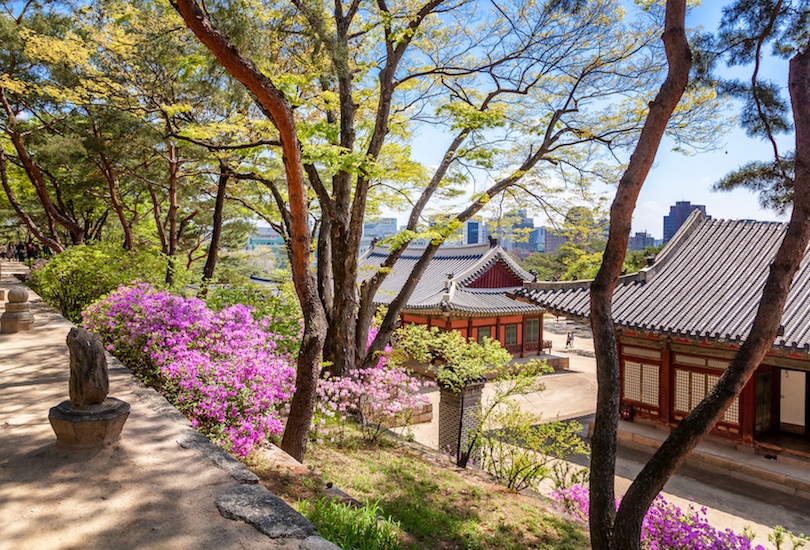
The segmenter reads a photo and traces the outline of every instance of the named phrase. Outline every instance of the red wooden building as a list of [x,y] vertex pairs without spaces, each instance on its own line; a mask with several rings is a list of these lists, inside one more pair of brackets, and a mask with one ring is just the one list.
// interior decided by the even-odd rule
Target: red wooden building
[[[481,341],[485,336],[497,340],[516,356],[541,355],[543,347],[543,307],[514,299],[506,295],[520,289],[524,283],[532,280],[532,275],[525,271],[498,245],[445,246],[438,250],[401,313],[401,322],[436,326],[446,330],[458,330],[463,336]],[[409,246],[399,259],[375,296],[375,304],[385,305],[393,301],[425,249]],[[380,246],[369,249],[360,259],[360,278],[369,277],[388,255],[388,249]]]
[[[696,210],[651,265],[638,273],[622,277],[614,293],[613,312],[620,354],[622,403],[625,413],[639,420],[674,427],[711,390],[750,330],[771,261],[785,232],[783,223],[711,220]],[[784,314],[780,334],[763,361],[711,434],[771,452],[786,452],[810,457],[810,375],[810,259],[806,256],[794,281]],[[589,312],[589,280],[560,283],[530,283],[517,295],[560,315],[586,319]]]

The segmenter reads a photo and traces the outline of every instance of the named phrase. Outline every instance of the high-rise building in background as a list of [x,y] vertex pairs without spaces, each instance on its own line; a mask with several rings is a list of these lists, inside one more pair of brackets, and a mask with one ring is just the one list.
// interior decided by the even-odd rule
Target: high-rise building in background
[[398,230],[397,225],[397,218],[380,218],[374,221],[363,223],[363,235],[361,239],[361,250],[366,250],[373,239],[381,240],[396,234]]
[[269,248],[283,247],[285,244],[283,237],[271,227],[257,227],[253,233],[248,237],[247,250],[254,250],[260,247],[271,247]]
[[537,252],[545,252],[545,242],[546,228],[542,227],[537,227],[530,233],[529,242],[529,248],[531,249],[532,253]]
[[544,252],[547,254],[557,254],[559,248],[568,242],[568,237],[557,233],[553,229],[546,228],[544,238]]
[[462,244],[466,245],[479,244],[486,242],[489,234],[486,221],[477,216],[468,220],[464,223]]
[[[668,242],[674,235],[684,222],[695,209],[701,210],[702,214],[706,214],[706,209],[705,205],[693,205],[688,201],[677,201],[675,205],[670,207],[670,214],[663,217],[663,241]],[[711,220],[711,216],[706,216]]]
[[509,252],[520,257],[526,256],[536,251],[530,244],[531,235],[535,228],[533,218],[528,216],[526,209],[520,209],[515,211],[509,212],[490,222],[490,234],[497,238],[502,247]]
[[655,247],[655,240],[653,236],[645,232],[636,232],[635,235],[629,238],[628,249],[634,251],[644,250],[649,247]]

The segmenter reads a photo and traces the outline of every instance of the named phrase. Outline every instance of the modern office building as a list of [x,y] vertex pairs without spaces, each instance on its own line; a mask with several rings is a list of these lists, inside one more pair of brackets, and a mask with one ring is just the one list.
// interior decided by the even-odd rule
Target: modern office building
[[397,225],[397,218],[389,217],[384,218],[380,218],[374,221],[366,222],[363,225],[363,235],[361,239],[361,250],[368,249],[372,240],[377,239],[378,241],[396,234],[398,230]]
[[260,247],[271,247],[273,248],[283,246],[285,244],[282,236],[270,227],[257,227],[254,233],[251,234],[248,238],[247,250],[254,250]]
[[463,228],[463,237],[462,244],[465,245],[481,244],[487,242],[487,238],[489,234],[486,221],[477,216],[465,221]]
[[656,246],[654,237],[646,232],[636,232],[635,235],[629,238],[628,250],[635,251],[643,250],[647,248]]
[[547,254],[557,254],[560,247],[569,241],[566,236],[557,233],[550,229],[546,228],[544,236],[544,252]]
[[677,201],[675,205],[670,207],[670,214],[663,217],[663,240],[665,243],[669,241],[689,216],[695,209],[699,210],[710,219],[712,217],[707,215],[705,205],[693,205],[688,201]]

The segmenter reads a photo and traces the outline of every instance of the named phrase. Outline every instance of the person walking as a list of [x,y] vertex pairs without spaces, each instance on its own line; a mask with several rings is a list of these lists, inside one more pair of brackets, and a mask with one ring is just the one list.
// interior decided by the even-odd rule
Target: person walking
[[572,331],[570,334],[570,348],[572,348],[573,350],[574,345],[575,335]]
[[567,349],[571,347],[571,342],[572,336],[571,332],[568,332],[566,336],[566,341],[565,348]]

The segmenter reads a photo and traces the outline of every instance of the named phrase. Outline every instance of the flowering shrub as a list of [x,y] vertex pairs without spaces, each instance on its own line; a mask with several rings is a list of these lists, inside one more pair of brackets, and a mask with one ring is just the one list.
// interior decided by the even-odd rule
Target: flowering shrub
[[[318,411],[327,416],[338,415],[344,419],[349,413],[359,415],[361,427],[365,438],[373,442],[378,436],[382,427],[408,424],[414,409],[429,403],[429,399],[420,393],[420,389],[432,383],[412,378],[403,367],[390,364],[387,354],[391,351],[388,345],[374,368],[351,370],[346,377],[330,377],[320,382],[318,389],[319,402]],[[370,329],[368,343],[372,342],[376,334],[376,329]]]
[[281,433],[280,410],[288,401],[294,389],[294,369],[288,356],[277,354],[274,334],[268,331],[266,321],[254,321],[249,307],[236,305],[212,313],[200,299],[181,297],[157,291],[145,283],[129,287],[121,287],[106,298],[87,307],[84,312],[84,327],[101,335],[109,351],[114,353],[144,381],[154,386],[191,419],[193,424],[219,444],[243,456],[270,435]]
[[[42,299],[59,310],[63,316],[75,323],[81,322],[83,309],[106,294],[113,291],[121,284],[127,284],[134,280],[144,281],[154,285],[162,285],[166,274],[166,258],[157,251],[147,248],[141,248],[133,252],[124,250],[119,243],[96,243],[72,246],[46,262],[38,259],[31,271],[29,284]],[[191,274],[181,266],[177,266],[175,276],[175,288],[180,288],[190,281]]]
[[[761,545],[754,546],[748,536],[737,534],[728,529],[721,531],[711,526],[706,517],[706,508],[695,509],[691,504],[686,512],[658,495],[650,507],[643,521],[641,539],[643,548],[650,550],[765,550]],[[588,489],[582,485],[574,485],[554,492],[552,496],[558,504],[559,508],[587,522],[589,511]]]

